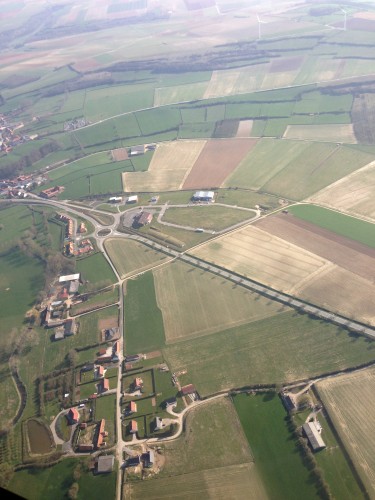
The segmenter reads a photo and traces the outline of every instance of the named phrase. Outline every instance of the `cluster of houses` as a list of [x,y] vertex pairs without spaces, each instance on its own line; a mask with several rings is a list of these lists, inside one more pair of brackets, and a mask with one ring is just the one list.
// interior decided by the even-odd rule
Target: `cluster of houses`
[[74,252],[74,255],[79,256],[85,254],[90,253],[94,251],[94,248],[92,244],[91,240],[86,238],[80,241],[79,242],[77,248]]
[[48,180],[44,177],[39,175],[33,174],[23,174],[11,179],[5,179],[0,181],[0,195],[5,196],[8,198],[24,198],[28,196],[28,192],[34,188],[41,185]]
[[64,191],[65,188],[62,186],[53,186],[55,187],[48,188],[44,190],[41,191],[39,195],[43,198],[45,199],[49,199],[53,198],[57,196]]
[[19,134],[18,131],[24,126],[23,123],[16,125],[9,124],[5,115],[0,114],[0,151],[7,153],[11,152],[14,148],[37,137],[36,135],[31,136]]
[[84,127],[90,123],[89,121],[88,121],[83,117],[79,118],[78,118],[64,122],[64,131],[69,131],[78,129]]
[[147,452],[133,456],[128,458],[125,463],[125,467],[136,467],[142,464],[146,468],[152,468],[155,462],[155,455],[153,450],[148,450]]

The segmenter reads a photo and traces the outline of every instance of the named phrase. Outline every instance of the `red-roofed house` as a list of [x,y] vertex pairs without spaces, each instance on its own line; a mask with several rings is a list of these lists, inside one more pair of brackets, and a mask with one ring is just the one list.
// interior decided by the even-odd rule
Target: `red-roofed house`
[[132,413],[130,414],[137,412],[137,406],[136,402],[132,401],[129,404],[128,408],[128,412],[129,414]]
[[138,430],[138,426],[137,421],[133,420],[131,420],[129,424],[129,433],[133,434],[137,432]]
[[108,436],[108,432],[105,431],[105,419],[101,419],[99,426],[98,433],[98,435],[96,447],[99,448],[105,445],[106,444],[104,440],[104,438]]
[[104,368],[101,364],[97,369],[97,374],[97,378],[103,378],[104,376]]
[[189,384],[187,385],[182,387],[181,390],[181,394],[184,396],[195,393],[196,391],[196,390],[193,384]]
[[78,410],[75,408],[71,408],[68,413],[67,416],[68,420],[71,426],[72,425],[78,423],[80,416]]
[[103,378],[101,382],[101,392],[105,392],[109,390],[109,379]]

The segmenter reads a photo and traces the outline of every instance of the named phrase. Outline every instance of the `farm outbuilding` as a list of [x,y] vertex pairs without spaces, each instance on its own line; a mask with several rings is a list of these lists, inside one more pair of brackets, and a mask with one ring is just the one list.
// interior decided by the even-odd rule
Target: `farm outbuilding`
[[99,474],[104,473],[108,473],[112,472],[114,464],[114,457],[113,455],[109,455],[107,456],[99,456],[97,464],[97,473]]
[[193,198],[192,196],[193,201],[200,201],[213,202],[214,200],[215,195],[214,191],[198,191],[194,193]]
[[193,384],[189,384],[185,386],[184,385],[181,389],[181,393],[183,397],[184,396],[191,394],[194,394],[196,391],[195,387]]
[[309,442],[314,452],[325,448],[326,446],[314,422],[307,422],[302,426],[303,430],[303,431]]
[[132,195],[128,197],[127,196],[126,203],[127,204],[137,203],[138,201],[138,196],[136,195]]

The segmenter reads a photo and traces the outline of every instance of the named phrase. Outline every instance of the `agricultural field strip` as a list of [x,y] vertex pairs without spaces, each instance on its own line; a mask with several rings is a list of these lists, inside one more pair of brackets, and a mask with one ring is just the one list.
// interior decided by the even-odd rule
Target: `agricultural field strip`
[[[151,246],[155,249],[179,259],[184,262],[219,275],[228,279],[236,284],[257,292],[261,293],[272,300],[276,300],[288,306],[305,311],[318,317],[329,321],[339,325],[345,325],[349,328],[358,333],[367,335],[375,339],[375,329],[339,314],[330,312],[316,305],[312,305],[303,301],[278,291],[275,289],[264,285],[251,279],[245,279],[237,273],[225,270],[221,267],[203,260],[199,257],[192,254],[181,253],[169,248],[154,242]],[[148,239],[141,236],[135,236],[133,235],[129,237],[149,245]],[[198,248],[207,244],[203,243],[202,245],[198,245]]]
[[375,371],[373,367],[364,370],[327,379],[318,383],[316,387],[329,414],[355,465],[365,484],[371,488],[372,496],[375,492],[375,442],[373,429],[375,424],[375,420],[372,403],[373,399],[372,395],[375,381]]
[[371,222],[375,222],[375,198],[373,195],[373,191],[375,183],[375,161],[372,162],[319,191],[305,200],[306,202],[310,202],[346,212],[350,214],[354,214],[358,217]]
[[187,140],[168,143],[161,143],[155,152],[152,159],[147,172],[125,172],[123,175],[123,184],[125,192],[154,191],[161,191],[176,190],[180,189],[189,173],[204,147],[207,142],[202,140],[194,141]]

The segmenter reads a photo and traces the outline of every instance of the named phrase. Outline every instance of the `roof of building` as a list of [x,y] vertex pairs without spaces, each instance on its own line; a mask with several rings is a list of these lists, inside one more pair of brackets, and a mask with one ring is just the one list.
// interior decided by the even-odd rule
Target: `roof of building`
[[129,457],[126,461],[126,466],[129,467],[136,466],[140,464],[140,456],[138,455],[134,457]]
[[78,274],[74,274],[62,276],[59,277],[59,283],[63,283],[65,282],[79,280],[80,278],[80,273],[76,273]]
[[153,214],[150,212],[142,211],[137,217],[137,223],[140,225],[144,225],[150,223],[153,217]]
[[197,191],[193,196],[194,198],[201,199],[206,198],[213,199],[215,195],[214,191]]
[[131,420],[130,423],[130,430],[134,432],[138,430],[138,424],[136,420]]
[[68,418],[72,421],[78,421],[80,417],[79,413],[77,409],[73,407],[72,409],[71,407],[68,413]]
[[138,201],[138,195],[132,195],[128,197],[127,197],[126,201],[127,203],[136,202]]
[[104,375],[104,368],[101,364],[98,368],[98,375]]
[[105,379],[105,377],[102,381],[102,388],[103,392],[105,390],[109,390],[109,379]]
[[56,340],[60,340],[64,338],[65,337],[64,330],[59,328],[58,327],[55,331],[54,338]]
[[138,377],[136,377],[134,381],[134,385],[136,386],[140,386],[143,385],[143,381],[142,378]]
[[132,401],[130,401],[129,407],[130,411],[135,412],[137,412],[137,406],[136,402]]
[[75,281],[70,281],[69,286],[69,293],[77,293],[79,288],[80,283],[79,280],[73,280]]
[[67,319],[64,324],[64,329],[65,335],[73,335],[76,333],[77,329],[77,325],[74,318],[69,318],[71,319]]
[[315,422],[308,422],[304,424],[303,424],[302,428],[310,444],[314,451],[316,451],[326,447],[326,446],[323,440],[314,423]]
[[97,446],[98,448],[103,445],[104,441],[105,431],[105,419],[101,419],[99,426],[97,442]]
[[99,456],[97,464],[97,472],[100,473],[108,473],[112,471],[113,470],[114,462],[114,456],[112,455],[108,455],[106,456]]
[[189,384],[187,385],[182,387],[181,390],[182,395],[186,395],[195,393],[196,391],[196,390],[193,384]]

